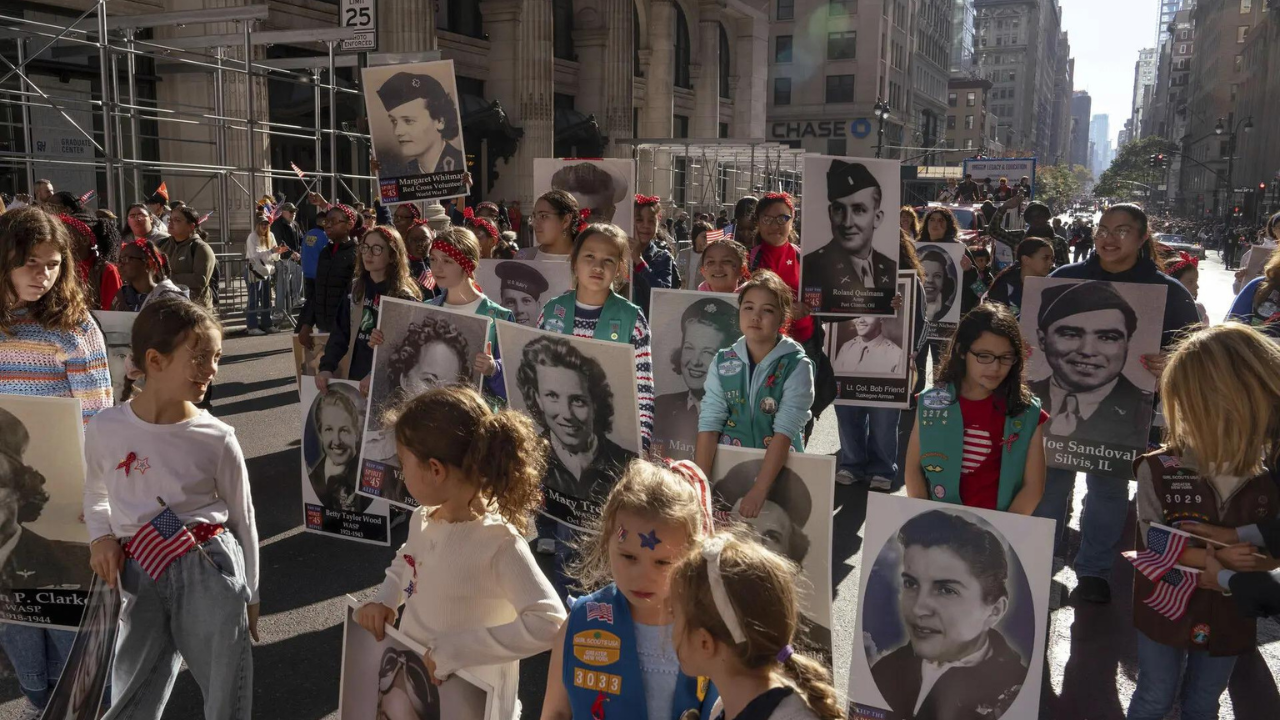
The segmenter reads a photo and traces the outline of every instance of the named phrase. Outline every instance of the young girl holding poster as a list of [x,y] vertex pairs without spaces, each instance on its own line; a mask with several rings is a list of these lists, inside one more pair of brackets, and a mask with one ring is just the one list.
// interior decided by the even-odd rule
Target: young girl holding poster
[[[91,543],[91,567],[104,582],[115,587],[118,578],[124,600],[112,678],[112,707],[106,718],[159,717],[184,659],[202,691],[205,718],[247,719],[251,716],[252,680],[251,636],[257,640],[258,600],[258,539],[246,464],[232,428],[196,407],[216,375],[222,352],[222,327],[206,308],[186,299],[170,297],[149,304],[134,322],[131,352],[147,383],[131,402],[100,412],[88,426],[85,445],[86,473],[84,515]],[[161,540],[174,529],[187,534],[188,547]]]
[[794,649],[792,643],[797,641],[799,625],[797,566],[754,541],[725,531],[704,541],[699,552],[678,565],[672,577],[672,610],[678,634],[674,641],[682,670],[697,676],[705,674],[720,691],[725,718],[761,720],[839,720],[845,717],[827,667]]
[[[38,208],[32,207],[8,211],[0,220],[0,394],[79,398],[85,424],[96,413],[112,404],[112,389],[104,338],[94,321],[75,271],[71,234],[61,221]],[[0,625],[0,642],[14,669],[23,693],[34,708],[42,711],[56,684],[77,633],[8,623]]]
[[573,573],[582,589],[594,592],[577,600],[553,647],[541,720],[637,720],[693,717],[710,718],[718,693],[708,678],[683,675],[673,642],[674,625],[668,602],[673,568],[693,551],[712,525],[706,477],[687,461],[666,467],[636,459],[610,492],[594,533],[587,538]]
[[1133,616],[1138,635],[1139,669],[1136,688],[1128,709],[1128,720],[1159,720],[1171,711],[1181,685],[1181,717],[1191,719],[1218,718],[1218,700],[1225,689],[1238,656],[1254,651],[1257,635],[1256,620],[1242,615],[1231,597],[1221,594],[1229,580],[1219,571],[1273,570],[1276,562],[1253,555],[1263,544],[1255,523],[1275,516],[1280,495],[1267,467],[1275,468],[1277,445],[1277,409],[1280,405],[1280,347],[1260,333],[1238,324],[1231,323],[1200,331],[1177,346],[1164,370],[1160,386],[1166,424],[1166,445],[1135,461],[1140,552],[1160,530],[1151,523],[1190,531],[1228,545],[1220,548],[1185,547],[1176,562],[1191,568],[1207,568],[1198,578],[1181,570],[1183,582],[1200,583],[1187,600],[1184,613],[1165,607],[1162,613],[1152,598],[1167,582],[1160,568],[1135,573]]
[[1024,363],[1027,354],[1016,317],[1002,304],[983,304],[962,317],[932,388],[919,395],[915,423],[907,450],[906,484],[908,496],[1029,515],[1036,509],[1044,490],[1045,453],[1040,426],[1049,418],[1025,382]]
[[719,444],[766,449],[766,456],[752,490],[741,500],[739,512],[742,517],[756,518],[791,450],[804,452],[803,432],[813,398],[813,367],[801,344],[783,334],[791,318],[792,292],[785,282],[770,270],[759,270],[743,287],[739,295],[739,324],[743,335],[730,347],[719,351],[707,376],[700,410],[695,458],[705,474],[711,473]]
[[518,718],[519,661],[549,649],[566,616],[563,606],[538,566],[522,536],[541,500],[540,488],[547,450],[528,416],[512,411],[492,412],[475,389],[455,385],[434,388],[407,401],[395,411],[391,422],[407,488],[421,506],[410,517],[407,541],[399,548],[375,599],[358,609],[355,619],[381,642],[386,624],[395,622],[399,606],[405,605],[399,630],[429,649],[425,660],[433,682],[438,683],[459,669],[490,665],[501,667],[496,699],[502,720]]

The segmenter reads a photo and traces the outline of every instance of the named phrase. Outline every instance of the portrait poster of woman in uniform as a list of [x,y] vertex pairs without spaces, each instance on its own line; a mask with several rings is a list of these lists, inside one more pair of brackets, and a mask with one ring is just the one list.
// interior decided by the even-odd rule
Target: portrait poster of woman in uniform
[[861,316],[833,323],[828,331],[827,349],[837,381],[837,404],[895,408],[908,408],[912,386],[911,373],[915,370],[910,354],[914,344],[912,323],[905,320],[915,317],[914,303],[916,296],[914,277],[899,276],[898,292],[903,299],[901,306],[894,317]]
[[1033,719],[1038,716],[1052,567],[1053,520],[896,496],[872,494],[868,500],[854,636],[862,638],[862,648],[852,651],[848,692],[850,716],[907,720],[943,720],[948,718]]
[[961,261],[966,247],[960,242],[939,244],[929,243],[916,245],[916,252],[924,272],[922,283],[925,301],[924,313],[926,325],[932,339],[948,340],[955,331],[961,316],[961,293],[960,282],[963,276]]
[[320,393],[311,382],[300,385],[302,417],[301,435],[303,526],[306,531],[384,546],[389,544],[388,502],[357,493],[361,441],[365,424],[366,399],[361,396],[356,382],[331,380],[325,393]]
[[453,60],[362,68],[361,73],[371,140],[378,163],[379,197],[384,205],[413,201],[460,197],[467,194],[463,179],[467,170]]
[[480,259],[475,275],[476,281],[488,296],[512,312],[517,323],[535,329],[544,303],[572,289],[572,270],[568,262],[559,261]]
[[630,344],[595,340],[526,328],[513,322],[497,323],[498,342],[503,352],[504,376],[510,408],[531,416],[550,448],[543,482],[544,504],[541,513],[571,527],[585,530],[600,513],[601,507],[626,465],[640,454],[642,447],[636,383],[634,349]]
[[338,720],[488,720],[494,701],[495,680],[485,667],[460,670],[452,674],[439,685],[434,685],[423,659],[428,651],[389,623],[385,628],[383,640],[379,641],[356,621],[355,612],[360,606],[354,598],[347,596],[346,620],[344,624]]
[[100,327],[105,341],[115,403],[119,404],[125,400],[126,387],[133,385],[126,377],[126,370],[131,351],[131,338],[133,323],[138,313],[128,312],[94,310],[92,314]]
[[592,210],[589,222],[611,223],[621,228],[629,235],[633,234],[635,171],[635,160],[622,158],[588,159],[534,158],[534,198],[553,189],[565,190],[576,199],[580,208]]
[[737,512],[741,500],[753,486],[764,460],[766,450],[722,446],[718,447],[710,479],[716,517],[745,523],[763,544],[793,561],[801,568],[800,627],[798,642],[824,662],[830,663],[832,655],[832,591],[831,572],[832,525],[836,465],[834,456],[790,453],[757,517],[743,519]]
[[393,435],[381,422],[386,411],[432,387],[460,382],[479,389],[481,377],[473,368],[476,355],[485,349],[491,319],[487,316],[458,312],[422,303],[382,297],[378,325],[384,336],[383,344],[375,348],[361,452],[358,493],[385,500],[398,507],[413,509],[418,505],[405,487]]

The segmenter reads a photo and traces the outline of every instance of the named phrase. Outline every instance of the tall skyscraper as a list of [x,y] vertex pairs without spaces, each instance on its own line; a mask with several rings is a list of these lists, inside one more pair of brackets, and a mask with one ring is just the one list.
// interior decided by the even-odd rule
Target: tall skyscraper
[[950,68],[951,74],[969,75],[976,70],[974,62],[975,42],[975,0],[953,0],[952,26],[952,42]]
[[1168,30],[1170,24],[1173,23],[1178,12],[1184,6],[1184,0],[1157,0],[1160,10],[1155,43],[1158,48],[1162,43]]
[[1090,163],[1089,154],[1091,128],[1090,123],[1092,101],[1091,97],[1087,91],[1075,91],[1071,100],[1070,141],[1069,164],[1074,165],[1080,165],[1088,167]]
[[1095,176],[1100,176],[1110,163],[1110,147],[1109,114],[1094,114],[1090,123],[1089,136],[1094,146],[1094,154],[1090,168]]

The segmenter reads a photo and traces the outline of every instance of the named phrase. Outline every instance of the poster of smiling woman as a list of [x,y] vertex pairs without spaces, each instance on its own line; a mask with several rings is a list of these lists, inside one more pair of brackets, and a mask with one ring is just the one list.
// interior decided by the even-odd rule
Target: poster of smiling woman
[[585,529],[595,519],[608,495],[625,468],[642,451],[635,371],[634,349],[630,344],[595,340],[531,329],[509,322],[497,322],[498,341],[503,351],[505,385],[510,406],[531,416],[550,446],[543,484],[544,502],[541,513],[575,529]]
[[1038,716],[1045,640],[1048,618],[1054,524],[1051,520],[897,496],[872,494],[868,499],[855,632],[863,647],[851,652],[848,693],[850,718],[886,720],[941,720],[945,718],[1032,720]]
[[384,546],[389,544],[388,502],[356,493],[361,441],[365,420],[366,403],[355,382],[331,380],[325,393],[320,393],[312,381],[300,384],[302,418],[301,439],[303,520],[306,531]]
[[466,168],[458,97],[452,59],[430,62],[363,68],[361,72],[371,139],[379,165],[378,176],[381,201],[386,205],[412,201],[461,197],[467,193],[463,180]]
[[1132,478],[1132,461],[1147,448],[1157,378],[1143,366],[1143,356],[1159,354],[1165,302],[1164,292],[1153,292],[1151,285],[1047,278],[1027,278],[1019,323],[1024,337],[1033,349],[1028,369],[1028,385],[1052,418],[1045,427],[1046,459],[1049,466],[1120,478]]

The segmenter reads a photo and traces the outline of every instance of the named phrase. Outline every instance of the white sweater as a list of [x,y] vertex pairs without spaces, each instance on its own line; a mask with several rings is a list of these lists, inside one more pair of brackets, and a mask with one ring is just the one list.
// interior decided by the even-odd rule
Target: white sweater
[[[435,508],[420,507],[410,516],[407,541],[398,551],[374,600],[394,609],[404,602],[400,630],[430,649],[438,677],[444,678],[459,669],[487,665],[501,666],[502,685],[495,690],[502,718],[516,718],[520,659],[549,650],[567,616],[564,607],[520,534],[495,513],[470,522],[450,523],[432,520],[429,515]],[[406,598],[411,582],[415,590]]]
[[[200,522],[225,525],[239,542],[244,553],[246,581],[252,596],[250,603],[258,603],[258,538],[246,465],[233,428],[205,412],[185,422],[163,425],[149,424],[136,416],[130,402],[100,411],[89,423],[85,437],[86,478],[83,509],[90,540],[112,533],[122,540],[129,538],[163,510],[155,498],[161,497],[183,523]],[[121,465],[131,452],[136,459],[127,472]]]

